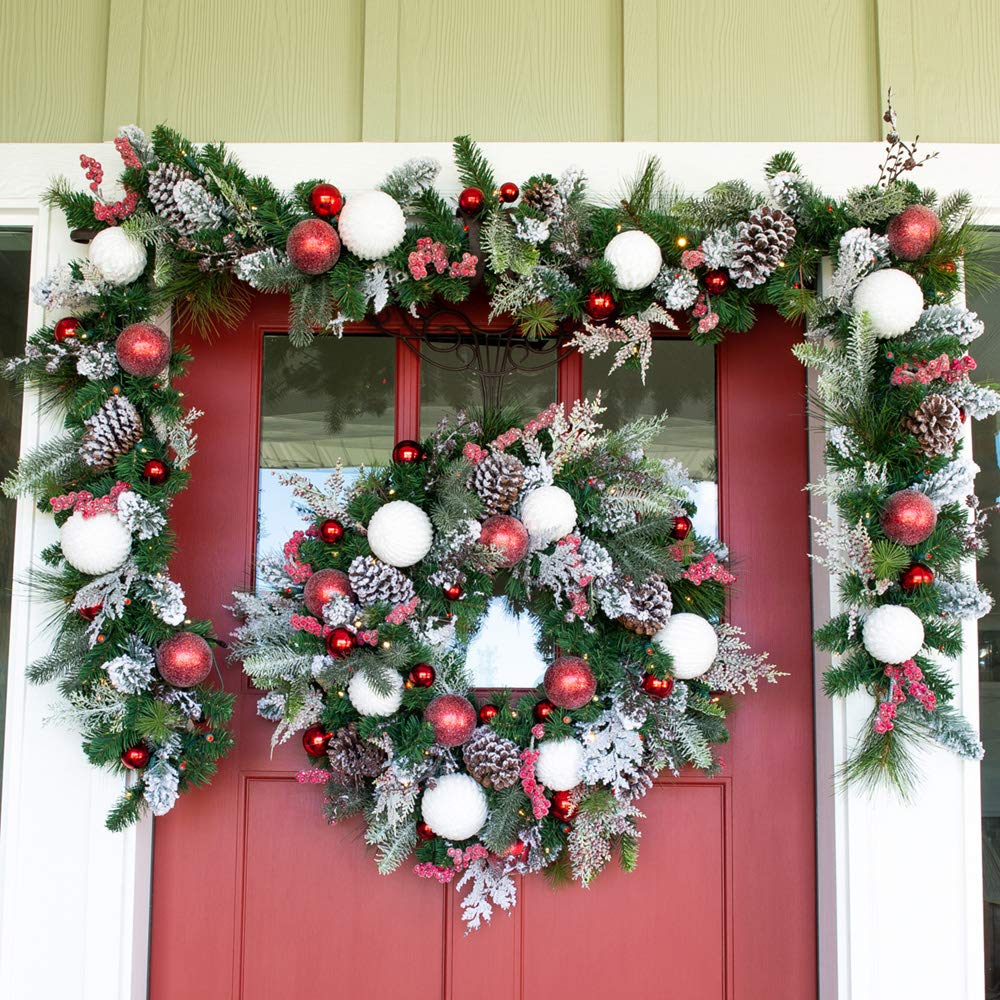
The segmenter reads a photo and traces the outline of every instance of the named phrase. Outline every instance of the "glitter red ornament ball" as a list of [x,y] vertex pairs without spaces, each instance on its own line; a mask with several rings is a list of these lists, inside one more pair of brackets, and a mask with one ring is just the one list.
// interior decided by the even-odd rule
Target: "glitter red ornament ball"
[[664,699],[670,695],[674,686],[674,677],[658,678],[650,673],[645,674],[641,683],[642,690],[650,697],[659,700]]
[[922,586],[926,586],[931,585],[934,581],[934,574],[933,570],[926,566],[918,563],[913,565],[901,574],[899,583],[903,590],[908,591],[913,591]]
[[436,674],[432,665],[425,663],[419,663],[413,667],[409,673],[409,680],[414,687],[430,687],[434,682]]
[[344,526],[340,521],[331,518],[323,521],[318,528],[319,537],[325,542],[329,544],[336,544],[343,538],[344,532]]
[[423,451],[419,443],[413,440],[405,439],[396,443],[392,452],[392,458],[393,462],[405,464],[411,464],[421,461],[423,457]]
[[61,343],[68,339],[75,338],[83,325],[77,317],[64,317],[57,321],[54,327],[54,338],[56,342]]
[[144,462],[141,472],[142,478],[148,483],[152,485],[161,485],[166,482],[169,477],[170,471],[169,467],[166,462],[159,459],[151,459]]
[[204,638],[192,632],[180,631],[159,644],[155,653],[155,660],[158,671],[166,682],[178,688],[190,688],[202,682],[208,677],[214,662],[210,646]]
[[564,822],[570,820],[576,814],[577,808],[576,804],[572,800],[572,790],[554,792],[551,799],[551,813],[554,818]]
[[592,670],[585,660],[577,656],[565,655],[558,658],[549,666],[544,675],[543,684],[547,698],[556,706],[571,710],[580,708],[592,699],[596,691],[596,679]]
[[729,277],[725,270],[718,269],[713,269],[708,272],[703,279],[706,290],[711,294],[718,295],[725,291],[729,283]]
[[436,835],[430,826],[425,821],[418,821],[416,825],[416,831],[417,837],[421,840],[428,841],[435,838]]
[[484,724],[488,724],[494,720],[499,714],[499,710],[497,706],[487,703],[480,707],[478,714],[480,722]]
[[326,639],[327,650],[331,656],[340,659],[346,658],[355,648],[356,642],[354,634],[342,626],[331,630]]
[[342,596],[353,599],[353,594],[349,578],[345,572],[335,569],[328,568],[319,570],[306,581],[303,593],[303,601],[310,613],[316,617],[321,619],[324,606],[337,596]]
[[140,377],[151,378],[161,373],[168,363],[171,351],[169,338],[165,332],[155,325],[148,323],[134,323],[125,328],[118,336],[115,347],[118,362],[122,369],[128,373]]
[[100,613],[103,608],[103,603],[99,603],[92,606],[78,609],[78,614],[87,621],[93,621]]
[[555,705],[550,701],[546,699],[542,699],[534,705],[533,713],[534,717],[537,722],[544,723],[551,716],[555,709]]
[[308,275],[318,275],[330,270],[339,258],[341,247],[340,238],[333,226],[321,219],[315,218],[302,220],[293,227],[288,236],[286,243],[286,251],[291,262],[298,270]]
[[674,539],[681,541],[687,538],[693,528],[693,523],[691,519],[684,515],[674,517],[674,526],[671,534]]
[[120,758],[121,762],[127,769],[131,770],[143,768],[148,764],[150,757],[149,750],[144,746],[140,744],[128,748],[122,753]]
[[310,206],[314,214],[323,218],[329,218],[338,216],[343,206],[343,198],[338,188],[330,183],[321,183],[314,186],[311,191],[309,197]]
[[467,215],[476,215],[482,210],[485,200],[483,192],[478,187],[467,187],[461,192],[458,202],[460,210]]
[[463,594],[463,588],[458,584],[452,584],[442,588],[445,597],[449,600],[454,601],[460,599]]
[[909,206],[897,215],[889,222],[886,233],[890,249],[895,256],[903,260],[914,261],[926,255],[940,233],[941,223],[936,213],[924,205],[915,204]]
[[519,186],[512,182],[505,182],[499,186],[498,194],[499,200],[504,203],[510,204],[516,201],[519,196]]
[[586,296],[584,304],[584,310],[589,317],[596,321],[602,321],[608,319],[614,312],[616,308],[616,302],[610,293],[592,290]]
[[303,732],[302,739],[303,747],[309,756],[317,758],[321,757],[326,753],[332,734],[318,723],[309,727]]
[[528,532],[522,522],[510,515],[501,514],[488,517],[481,526],[480,544],[500,551],[499,564],[502,568],[510,568],[520,562],[528,552],[529,542]]
[[467,742],[475,729],[478,719],[477,713],[472,703],[462,696],[446,693],[435,698],[429,703],[424,712],[424,718],[433,728],[436,742],[445,747],[456,747]]
[[885,503],[880,518],[881,527],[889,539],[903,545],[910,546],[916,545],[926,540],[933,532],[937,522],[937,511],[933,502],[922,492],[911,489],[905,489],[892,494]]

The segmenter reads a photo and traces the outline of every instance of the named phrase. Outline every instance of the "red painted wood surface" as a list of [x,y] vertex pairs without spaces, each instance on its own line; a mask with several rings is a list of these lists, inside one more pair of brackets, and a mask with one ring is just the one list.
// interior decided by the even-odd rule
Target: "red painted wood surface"
[[[672,1000],[808,1000],[816,995],[815,859],[812,702],[805,429],[803,375],[789,351],[798,331],[766,312],[752,333],[731,337],[717,352],[721,531],[736,556],[737,583],[730,616],[791,675],[743,703],[734,716],[721,777],[664,776],[646,798],[639,872],[629,876],[609,868],[588,892],[572,886],[554,890],[539,876],[523,881],[518,908],[475,935],[464,936],[454,891],[400,873],[380,877],[360,838],[360,826],[327,827],[320,813],[321,790],[296,784],[293,774],[306,763],[297,740],[269,754],[271,725],[255,717],[256,697],[235,666],[225,671],[225,684],[239,695],[235,721],[238,750],[222,767],[210,790],[192,792],[155,827],[150,997],[155,1000],[189,997],[285,1000],[314,996],[371,1000],[442,998],[459,1000],[539,1000],[555,996],[665,998]],[[191,487],[176,503],[175,522],[183,545],[174,566],[195,615],[211,617],[224,637],[234,624],[221,607],[253,580],[262,335],[287,324],[285,300],[261,296],[237,332],[208,344],[186,336],[196,360],[183,386],[187,403],[205,409]],[[396,434],[414,436],[419,416],[419,366],[410,351],[399,346]],[[560,371],[560,394],[578,393],[582,378],[577,358]]]

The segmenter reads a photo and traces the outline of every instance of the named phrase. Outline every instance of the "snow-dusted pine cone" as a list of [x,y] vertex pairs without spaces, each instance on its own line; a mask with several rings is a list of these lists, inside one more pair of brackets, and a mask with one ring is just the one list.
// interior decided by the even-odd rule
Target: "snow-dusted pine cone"
[[129,452],[143,436],[142,422],[137,410],[125,396],[118,394],[110,397],[95,414],[84,421],[86,429],[81,439],[80,454],[87,466],[96,471],[101,471],[111,468],[119,457]]
[[352,562],[348,571],[351,586],[360,604],[366,606],[384,602],[394,606],[407,603],[415,597],[415,589],[411,580],[398,569],[380,561],[372,556],[358,556]]
[[628,597],[631,608],[617,619],[626,628],[640,635],[653,635],[665,626],[672,612],[672,597],[668,586],[660,576],[653,575],[640,585],[628,579],[622,585]]
[[386,754],[380,747],[360,737],[356,721],[337,730],[330,739],[327,752],[331,767],[336,775],[357,781],[377,776],[381,771],[386,759]]
[[521,202],[536,208],[549,217],[558,215],[561,203],[555,179],[547,175],[532,179],[521,191]]
[[510,740],[500,736],[491,727],[483,725],[477,728],[463,750],[463,759],[469,774],[482,785],[499,790],[503,790],[514,786],[519,779],[520,759],[518,746]]
[[961,412],[959,407],[949,398],[941,394],[931,394],[924,398],[919,407],[907,415],[903,421],[904,426],[917,440],[923,453],[928,456],[944,455],[951,453],[961,432]]
[[516,456],[503,452],[496,452],[490,454],[475,466],[470,477],[470,484],[482,501],[485,512],[490,515],[508,512],[516,502],[525,484],[525,466]]
[[188,170],[171,163],[163,163],[150,174],[147,196],[156,214],[179,232],[186,233],[195,231],[177,203],[175,196],[175,187],[180,181],[193,179]]
[[781,262],[794,243],[796,232],[794,221],[788,214],[776,207],[762,206],[744,222],[740,224],[733,250],[730,271],[740,288],[750,288],[764,283]]

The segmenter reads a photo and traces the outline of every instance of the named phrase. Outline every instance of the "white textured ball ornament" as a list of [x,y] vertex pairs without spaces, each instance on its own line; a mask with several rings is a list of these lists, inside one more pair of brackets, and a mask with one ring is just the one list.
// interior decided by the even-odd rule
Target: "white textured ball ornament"
[[919,285],[908,273],[897,269],[884,269],[872,273],[865,277],[858,286],[853,296],[853,308],[856,315],[864,311],[868,314],[875,332],[879,338],[888,339],[903,335],[912,328],[919,318],[924,308],[923,294]]
[[638,230],[622,232],[613,237],[605,249],[604,258],[613,267],[618,287],[625,290],[635,290],[647,287],[654,281],[662,266],[662,255],[659,245],[647,234]]
[[106,281],[114,285],[125,285],[137,279],[144,271],[147,261],[146,251],[141,242],[132,238],[119,227],[110,227],[99,232],[92,240],[89,246],[89,259]]
[[423,821],[439,836],[449,840],[460,841],[476,835],[485,824],[488,814],[487,800],[481,785],[468,775],[455,773],[437,778],[435,785],[424,792],[421,807]]
[[427,555],[432,545],[433,533],[429,517],[422,509],[407,501],[392,501],[377,510],[368,524],[368,541],[373,554],[382,561],[394,567],[406,567],[414,565]]
[[577,521],[577,512],[572,497],[561,487],[549,485],[537,488],[529,492],[522,501],[521,512],[521,520],[528,531],[532,549],[544,548],[553,541],[564,537],[571,532]]
[[576,787],[582,780],[582,769],[585,753],[583,745],[576,739],[566,738],[557,740],[547,740],[540,743],[538,747],[539,754],[535,767],[535,773],[537,780],[548,788],[555,791],[565,791]]
[[673,658],[672,674],[678,679],[684,680],[697,678],[707,672],[712,665],[718,653],[718,636],[711,623],[699,615],[690,613],[679,613],[671,616],[664,627],[652,637],[658,647]]
[[344,245],[359,258],[369,260],[382,258],[396,248],[403,240],[405,233],[405,217],[399,204],[388,194],[373,190],[356,194],[347,199],[340,213],[338,224],[339,235]]
[[883,605],[873,610],[864,622],[862,633],[863,644],[872,657],[883,663],[895,665],[910,659],[918,653],[924,642],[924,629],[920,618],[908,608],[900,605]]
[[99,576],[116,569],[124,563],[131,551],[132,539],[130,532],[114,513],[104,512],[86,518],[82,511],[76,511],[61,527],[60,543],[64,557],[75,568],[82,573]]
[[352,706],[363,716],[389,716],[398,710],[401,704],[403,691],[403,678],[398,674],[392,673],[389,678],[390,690],[389,694],[383,694],[375,689],[363,673],[355,673],[348,682],[347,693]]

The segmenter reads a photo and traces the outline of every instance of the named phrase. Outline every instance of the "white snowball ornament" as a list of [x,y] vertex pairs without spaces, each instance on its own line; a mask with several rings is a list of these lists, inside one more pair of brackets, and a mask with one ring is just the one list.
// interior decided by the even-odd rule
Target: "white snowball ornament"
[[405,237],[405,217],[399,204],[389,195],[380,191],[372,190],[356,194],[347,199],[340,213],[338,225],[339,234],[343,244],[360,259],[371,260],[382,258],[396,248]]
[[355,673],[348,682],[347,693],[352,706],[363,716],[389,716],[398,710],[401,704],[403,691],[403,678],[398,674],[394,673],[389,676],[390,692],[384,695],[374,688],[364,673]]
[[585,753],[583,745],[577,740],[570,738],[555,740],[547,740],[540,743],[538,748],[539,754],[535,767],[536,778],[542,784],[555,791],[565,791],[575,787],[583,780],[582,770]]
[[488,814],[487,800],[481,785],[468,775],[455,773],[438,778],[434,786],[426,790],[422,799],[421,808],[423,821],[439,836],[449,840],[460,841],[476,835],[485,824]]
[[883,605],[873,610],[864,622],[862,633],[863,644],[872,657],[883,663],[895,665],[902,663],[916,655],[924,644],[924,629],[920,618],[908,608],[898,605]]
[[924,308],[923,294],[919,285],[908,273],[897,269],[884,269],[872,273],[865,277],[858,286],[853,296],[853,309],[856,314],[867,312],[876,334],[881,339],[895,338],[908,332],[918,320]]
[[549,485],[537,488],[529,492],[523,500],[521,508],[521,520],[528,531],[532,549],[544,548],[550,543],[569,534],[576,524],[577,512],[572,497],[561,487]]
[[392,501],[377,510],[368,524],[368,541],[373,554],[383,562],[398,568],[412,566],[426,556],[432,546],[433,534],[430,518],[422,509],[407,501]]
[[86,518],[82,511],[76,511],[61,527],[60,543],[64,557],[77,570],[88,575],[99,576],[115,570],[125,562],[131,550],[132,540],[131,533],[114,512],[103,512]]
[[663,651],[671,656],[673,661],[672,673],[678,679],[685,680],[697,678],[707,672],[712,665],[718,653],[718,636],[711,623],[699,615],[690,613],[679,613],[671,616],[663,628],[653,636],[653,640]]
[[648,287],[657,276],[662,266],[662,255],[659,245],[646,233],[639,231],[626,231],[618,234],[609,242],[604,252],[604,258],[614,269],[617,286],[625,290],[635,290]]
[[142,274],[147,262],[146,250],[141,242],[132,238],[119,227],[110,227],[99,232],[92,240],[89,246],[89,259],[106,281],[114,285],[125,285],[135,280]]

